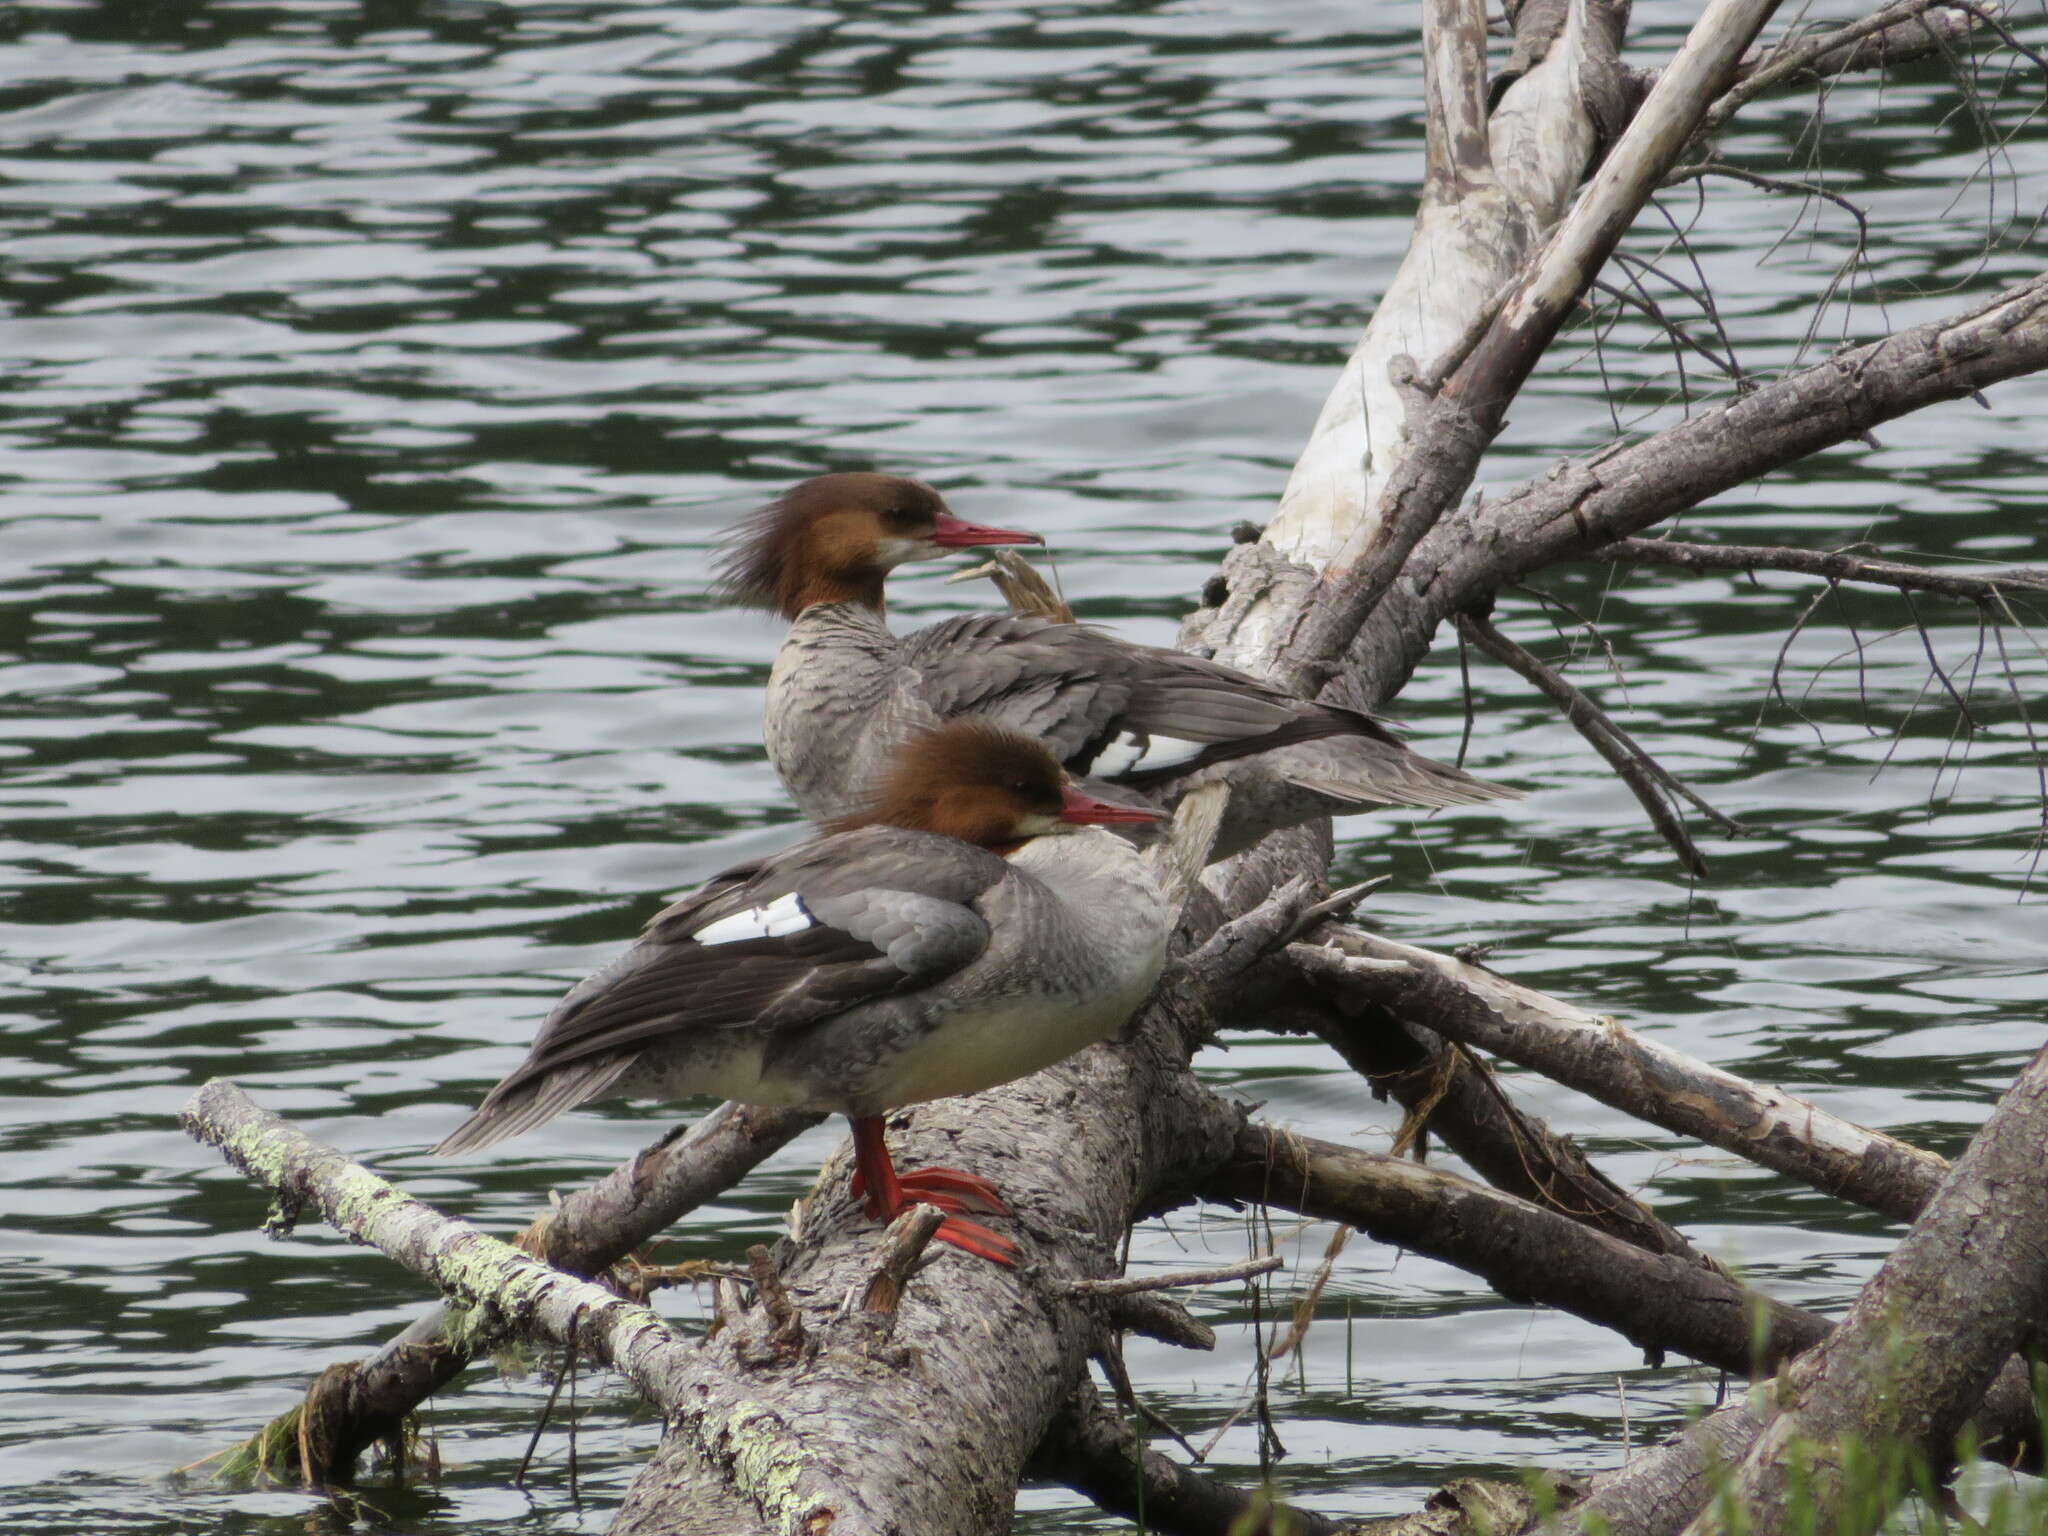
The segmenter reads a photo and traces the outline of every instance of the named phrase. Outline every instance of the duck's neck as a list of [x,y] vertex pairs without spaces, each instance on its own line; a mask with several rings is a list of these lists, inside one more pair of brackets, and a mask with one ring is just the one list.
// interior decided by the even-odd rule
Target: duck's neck
[[834,573],[811,571],[795,576],[783,586],[781,607],[784,616],[793,621],[801,617],[805,610],[819,604],[851,603],[868,608],[879,618],[885,611],[884,574],[881,570],[865,569],[860,571]]

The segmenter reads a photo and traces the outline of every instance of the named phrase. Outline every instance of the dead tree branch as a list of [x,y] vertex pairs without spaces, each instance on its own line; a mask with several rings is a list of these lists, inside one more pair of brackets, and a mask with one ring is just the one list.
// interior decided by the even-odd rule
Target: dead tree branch
[[[684,1132],[680,1127],[592,1186],[570,1195],[520,1236],[518,1245],[551,1266],[585,1278],[598,1276],[739,1178],[823,1117],[809,1113],[725,1104]],[[400,1435],[404,1419],[503,1338],[489,1316],[443,1304],[434,1305],[365,1360],[339,1362],[315,1378],[304,1399],[250,1439],[250,1446],[289,1444],[302,1448],[298,1470],[319,1483],[348,1481],[365,1448]]]
[[1649,1253],[1549,1210],[1415,1163],[1251,1123],[1240,1130],[1232,1156],[1203,1186],[1208,1196],[1268,1204],[1355,1226],[1380,1242],[1428,1255],[1480,1276],[1508,1298],[1550,1305],[1621,1333],[1656,1361],[1669,1349],[1743,1376],[1766,1372],[1825,1337],[1830,1324],[1820,1316],[1772,1300],[1728,1278],[1672,1256]]
[[[1737,1470],[1733,1495],[1743,1512],[1742,1530],[1765,1536],[1813,1527],[1796,1524],[1791,1491],[1799,1486],[1804,1517],[1850,1536],[1875,1528],[1890,1511],[1885,1504],[1849,1496],[1850,1459],[1862,1454],[1867,1469],[1883,1474],[1885,1457],[1896,1457],[1894,1498],[1913,1489],[1913,1462],[1941,1467],[1953,1461],[1956,1435],[2014,1349],[2032,1337],[2048,1307],[2048,1084],[2048,1047],[2019,1076],[1910,1230],[1824,1346],[1793,1366],[1777,1397],[1780,1407]],[[1718,1499],[1689,1528],[1693,1536],[1719,1536],[1730,1528]]]
[[1650,1252],[1675,1256],[1700,1267],[1718,1271],[1718,1263],[1598,1169],[1571,1138],[1519,1105],[1480,1059],[1413,1019],[1377,1009],[1333,1008],[1326,1005],[1267,1015],[1269,1026],[1314,1033],[1328,1043],[1379,1092],[1391,1096],[1409,1112],[1398,1149],[1423,1146],[1422,1131],[1435,1136],[1493,1186]]
[[1504,635],[1487,618],[1470,613],[1457,616],[1459,635],[1531,683],[1562,711],[1566,719],[1609,763],[1638,800],[1655,828],[1672,848],[1682,864],[1695,878],[1707,877],[1707,861],[1687,832],[1682,817],[1670,801],[1681,795],[1716,818],[1724,832],[1740,831],[1732,820],[1715,811],[1654,760],[1588,696],[1531,653]]
[[1110,1513],[1144,1521],[1147,1528],[1180,1536],[1340,1536],[1349,1529],[1310,1511],[1275,1501],[1262,1491],[1241,1490],[1183,1465],[1143,1444],[1124,1418],[1104,1403],[1092,1384],[1084,1382],[1060,1412],[1033,1457],[1032,1472],[1075,1488]]
[[[1391,1010],[1461,1042],[1505,1057],[1636,1117],[1752,1160],[1836,1196],[1904,1221],[1914,1218],[1948,1169],[1944,1160],[1892,1137],[1854,1125],[1784,1091],[1757,1085],[1630,1031],[1615,1019],[1594,1015],[1465,962],[1356,929],[1324,928],[1334,947],[1290,945],[1287,958],[1339,995]],[[1352,970],[1344,957],[1353,954],[1373,960],[1406,959],[1413,969],[1405,974],[1380,967]]]
[[[1863,1294],[1830,1343],[1790,1369],[1790,1396],[1762,1387],[1594,1483],[1591,1495],[1570,1512],[1575,1528],[1618,1536],[1675,1536],[1698,1516],[1703,1533],[1719,1515],[1717,1493],[1728,1485],[1728,1469],[1740,1466],[1752,1493],[1764,1495],[1784,1467],[1783,1450],[1800,1437],[1822,1453],[1808,1468],[1810,1484],[1833,1480],[1840,1432],[1850,1420],[1872,1446],[1911,1437],[1912,1450],[1937,1469],[1952,1452],[1959,1415],[1971,1415],[1978,1447],[1992,1457],[2018,1459],[2038,1453],[2040,1427],[2031,1368],[2021,1359],[1997,1360],[1999,1347],[2037,1327],[2044,1301],[2042,1211],[2043,1057],[2038,1054],[1929,1204],[1914,1231]],[[1770,1417],[1781,1401],[1792,1405],[1781,1420]],[[1763,1518],[1776,1530],[1782,1515],[1774,1510]],[[1754,1517],[1759,1498],[1740,1501]],[[1836,1490],[1823,1487],[1820,1498],[1831,1503]]]
[[[1363,698],[1384,697],[1420,659],[1441,622],[1547,565],[1586,556],[1721,493],[1931,404],[1970,397],[1993,384],[2048,367],[2048,276],[2030,280],[1952,316],[1911,328],[1770,383],[1646,439],[1562,463],[1541,479],[1480,507],[1460,506],[1417,545],[1402,580],[1388,591],[1346,662]],[[1267,581],[1238,550],[1231,558],[1232,580]]]
[[1748,102],[1779,86],[1810,83],[1846,73],[1886,68],[1949,50],[1983,20],[1995,23],[2002,6],[1984,6],[1981,17],[1976,8],[1945,0],[1896,0],[1870,15],[1837,27],[1786,38],[1744,60],[1735,83],[1714,105],[1703,125],[1704,133],[1716,133]]
[[1620,538],[1593,551],[1597,558],[1627,564],[1670,566],[1695,573],[1777,570],[1822,578],[1892,587],[1903,592],[1926,592],[1986,605],[2003,595],[2020,592],[2048,592],[2048,567],[2012,567],[1983,572],[1932,569],[1896,561],[1871,558],[1845,550],[1822,551],[1786,546],[1713,545],[1660,539]]
[[[1529,372],[1683,147],[1774,7],[1777,0],[1712,0],[1624,133],[1472,349],[1413,416],[1411,451],[1389,477],[1371,518],[1357,527],[1320,575],[1315,600],[1299,606],[1280,654],[1279,674],[1294,690],[1313,696],[1335,675],[1363,620],[1394,584],[1410,553],[1461,497]],[[1409,365],[1410,386],[1428,395],[1434,383]]]

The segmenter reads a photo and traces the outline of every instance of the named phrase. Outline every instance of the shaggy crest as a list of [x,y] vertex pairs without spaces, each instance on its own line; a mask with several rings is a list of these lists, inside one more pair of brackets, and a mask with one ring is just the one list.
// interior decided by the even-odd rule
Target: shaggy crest
[[947,504],[935,489],[906,477],[867,472],[825,474],[802,482],[748,516],[727,535],[715,563],[714,594],[741,605],[776,611],[793,620],[812,601],[864,600],[879,609],[886,568],[876,560],[874,537],[878,533],[910,538],[928,537]]

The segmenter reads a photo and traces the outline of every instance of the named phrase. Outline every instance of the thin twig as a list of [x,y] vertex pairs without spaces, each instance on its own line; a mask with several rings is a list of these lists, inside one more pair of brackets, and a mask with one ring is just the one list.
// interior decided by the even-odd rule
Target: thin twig
[[1057,1294],[1111,1296],[1188,1286],[1206,1285],[1255,1277],[1280,1268],[1285,1261],[1279,1254],[1270,1252],[1235,1264],[1209,1269],[1182,1271],[1153,1276],[1140,1275],[1091,1279],[1067,1279],[1058,1281],[1052,1286]]
[[[1993,635],[1999,652],[2002,668],[2017,709],[2033,760],[2040,791],[2040,825],[2035,837],[2026,879],[2022,883],[2020,899],[2024,900],[2040,861],[2044,848],[2048,846],[2048,760],[2045,760],[2004,640],[2004,625],[1993,625]],[[2018,627],[2010,607],[2002,596],[1997,600],[2008,621]]]
[[[1949,0],[1897,0],[1866,17],[1820,34],[1803,43],[1784,43],[1744,61],[1740,80],[1720,96],[1706,114],[1700,131],[1707,135],[1718,131],[1744,104],[1773,87],[1793,81],[1809,68],[1818,77],[1929,53],[1942,45],[1932,23],[1923,18],[1927,10],[1944,9],[1975,12],[1974,7]],[[1891,43],[1892,29],[1909,27],[1917,21],[1930,41],[1917,52],[1909,53],[1907,36],[1901,35],[1899,43]],[[1887,40],[1860,51],[1851,46],[1884,33]],[[1840,52],[1839,61],[1827,57]]]
[[1332,1234],[1324,1256],[1311,1280],[1306,1292],[1298,1303],[1287,1333],[1277,1342],[1269,1353],[1269,1359],[1281,1359],[1297,1347],[1305,1337],[1314,1318],[1314,1310],[1333,1272],[1335,1263],[1355,1230],[1348,1225],[1339,1225]]
[[[1563,711],[1567,720],[1605,758],[1638,799],[1652,823],[1691,874],[1704,878],[1707,863],[1666,796],[1679,782],[1607,716],[1592,699],[1483,618],[1466,613],[1457,617],[1458,628],[1478,647],[1535,686]],[[1705,808],[1727,832],[1740,831],[1739,824],[1710,807]],[[1688,792],[1693,804],[1705,804]]]
[[1903,592],[1919,591],[1981,603],[2005,591],[2048,591],[2048,568],[2023,566],[2000,569],[1980,575],[1950,570],[1935,570],[1895,561],[1872,559],[1845,551],[1810,550],[1791,546],[1716,545],[1631,537],[1614,540],[1590,552],[1597,558],[1627,563],[1668,565],[1695,572],[1776,570],[1825,578],[1893,587]]

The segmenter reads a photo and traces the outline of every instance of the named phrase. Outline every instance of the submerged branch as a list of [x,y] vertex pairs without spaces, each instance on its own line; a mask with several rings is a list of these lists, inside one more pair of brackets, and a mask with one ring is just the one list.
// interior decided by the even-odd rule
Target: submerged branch
[[1075,1488],[1109,1513],[1143,1521],[1146,1529],[1174,1536],[1338,1536],[1351,1529],[1305,1509],[1282,1503],[1263,1490],[1243,1490],[1179,1463],[1144,1445],[1125,1419],[1104,1403],[1092,1384],[1084,1381],[1056,1419],[1032,1458],[1031,1472]]

